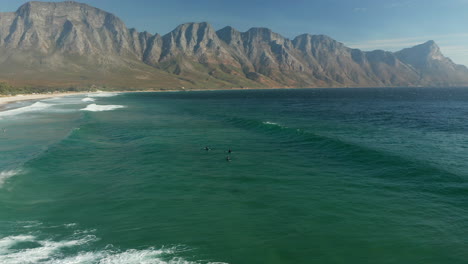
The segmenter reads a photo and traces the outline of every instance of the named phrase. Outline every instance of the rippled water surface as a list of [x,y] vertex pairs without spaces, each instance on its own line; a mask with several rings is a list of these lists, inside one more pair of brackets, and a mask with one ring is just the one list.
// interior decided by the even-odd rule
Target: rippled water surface
[[391,89],[325,89],[226,91],[156,93],[95,94],[10,104],[0,115],[0,263],[427,263],[468,263],[468,88],[397,88]]

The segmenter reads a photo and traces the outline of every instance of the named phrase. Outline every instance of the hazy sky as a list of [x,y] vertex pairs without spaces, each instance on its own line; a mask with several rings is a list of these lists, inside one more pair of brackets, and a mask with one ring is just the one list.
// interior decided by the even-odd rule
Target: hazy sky
[[[433,39],[441,48],[443,53],[457,63],[468,65],[468,0],[275,0],[266,1],[260,0],[105,0],[80,0],[83,2],[113,13],[123,19],[128,27],[134,27],[140,31],[163,34],[167,33],[181,23],[207,21],[217,29],[229,25],[241,31],[245,31],[252,27],[267,27],[290,39],[302,33],[325,34],[353,48],[360,48],[364,50],[382,49],[394,51]],[[0,11],[14,11],[26,1],[22,0],[0,0]]]

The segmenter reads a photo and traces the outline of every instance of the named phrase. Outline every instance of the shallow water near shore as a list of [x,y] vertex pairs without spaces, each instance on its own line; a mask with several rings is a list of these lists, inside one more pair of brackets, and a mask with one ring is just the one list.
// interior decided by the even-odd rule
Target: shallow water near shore
[[466,263],[468,253],[468,88],[447,88],[267,90],[105,94],[85,96],[79,95],[11,105],[0,115],[0,148],[0,263]]

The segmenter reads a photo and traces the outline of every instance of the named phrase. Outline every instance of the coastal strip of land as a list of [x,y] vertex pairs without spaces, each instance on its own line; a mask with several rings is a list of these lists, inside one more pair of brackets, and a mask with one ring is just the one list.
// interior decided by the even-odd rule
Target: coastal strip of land
[[37,100],[50,98],[67,96],[83,94],[87,94],[91,92],[67,92],[65,93],[56,93],[36,94],[24,94],[12,96],[6,96],[0,97],[0,108],[7,104],[16,102],[23,101]]

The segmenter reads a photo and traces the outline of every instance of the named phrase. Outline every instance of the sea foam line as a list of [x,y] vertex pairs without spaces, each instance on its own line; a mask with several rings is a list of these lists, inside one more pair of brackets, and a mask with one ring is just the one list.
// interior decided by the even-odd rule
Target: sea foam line
[[103,105],[91,104],[86,107],[87,108],[79,109],[82,111],[101,112],[99,111],[109,111],[121,108],[125,108],[125,106],[119,105]]

